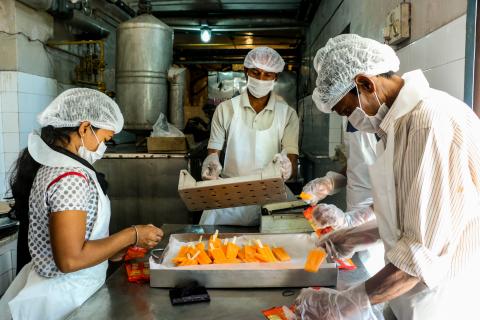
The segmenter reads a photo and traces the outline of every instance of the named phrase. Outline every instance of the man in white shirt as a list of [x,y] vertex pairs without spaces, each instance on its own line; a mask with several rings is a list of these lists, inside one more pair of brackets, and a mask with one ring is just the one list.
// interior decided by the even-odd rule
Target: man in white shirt
[[369,280],[344,291],[303,289],[296,301],[297,313],[304,319],[321,319],[327,313],[334,319],[375,319],[370,305],[388,302],[398,320],[471,318],[476,316],[476,291],[480,283],[476,268],[480,260],[480,127],[480,121],[470,108],[461,101],[445,93],[431,88],[420,69],[400,76],[393,73],[399,70],[399,59],[391,48],[372,40],[349,34],[330,39],[325,47],[318,51],[314,61],[318,74],[313,98],[317,106],[324,112],[335,112],[344,116],[359,130],[378,134],[380,138],[377,148],[377,160],[369,169],[378,230],[365,231],[353,239],[348,233],[332,234],[330,240],[339,252],[361,240],[376,240],[375,234],[379,235],[385,247],[387,265]]
[[[248,79],[247,88],[242,94],[220,104],[215,111],[211,126],[211,134],[208,146],[208,155],[202,166],[202,178],[206,180],[219,179],[220,173],[224,177],[233,177],[246,176],[260,173],[271,161],[279,161],[282,169],[282,177],[286,180],[296,172],[298,153],[298,140],[299,122],[295,110],[288,106],[284,100],[272,92],[279,73],[283,70],[285,63],[279,54],[273,49],[266,47],[257,47],[248,53],[244,62],[245,72]],[[241,207],[210,210],[205,210],[199,224],[238,225],[250,226],[259,224],[260,212],[260,207],[255,205]],[[223,169],[219,159],[220,151],[225,147],[225,157]]]

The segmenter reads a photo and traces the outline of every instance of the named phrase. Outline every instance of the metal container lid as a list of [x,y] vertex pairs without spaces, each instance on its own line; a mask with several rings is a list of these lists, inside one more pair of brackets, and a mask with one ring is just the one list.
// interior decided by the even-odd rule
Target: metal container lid
[[152,15],[148,14],[143,14],[120,24],[117,29],[141,28],[153,28],[164,29],[173,33],[173,29],[169,26],[163,22]]

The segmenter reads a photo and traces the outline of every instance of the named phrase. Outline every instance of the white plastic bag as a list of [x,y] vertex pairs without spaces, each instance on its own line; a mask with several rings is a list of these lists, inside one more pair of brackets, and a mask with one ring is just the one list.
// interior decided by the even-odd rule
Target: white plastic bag
[[167,119],[163,113],[160,113],[160,115],[153,127],[153,130],[151,134],[151,137],[184,137],[184,134],[177,128],[168,122]]

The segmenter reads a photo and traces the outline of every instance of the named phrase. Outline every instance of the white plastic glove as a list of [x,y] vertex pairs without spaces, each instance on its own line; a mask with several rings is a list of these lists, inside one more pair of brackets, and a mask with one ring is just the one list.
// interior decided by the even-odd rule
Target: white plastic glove
[[285,151],[281,151],[283,152],[274,155],[272,162],[275,163],[279,163],[280,168],[283,180],[286,181],[291,177],[292,173],[292,164]]
[[306,184],[301,192],[306,193],[311,195],[312,199],[308,201],[310,205],[311,204],[315,204],[319,201],[325,198],[326,196],[335,194],[343,187],[346,185],[347,178],[341,174],[331,171],[330,171],[323,177],[314,179]]
[[355,252],[366,250],[366,249],[380,241],[380,237],[376,221],[372,221],[350,229],[344,229],[330,233],[327,237],[320,238],[316,245],[324,248],[329,256],[335,259],[340,258],[351,258]]
[[346,212],[346,213],[334,205],[321,203],[314,208],[312,212],[315,222],[318,226],[320,228],[332,227],[335,231],[336,230],[355,227],[365,223],[375,218],[372,207],[368,206],[363,208],[352,211]]
[[372,310],[368,296],[365,290],[365,284],[363,283],[343,291],[326,288],[322,288],[318,290],[310,288],[303,289],[295,301],[295,312],[298,318],[304,320],[339,320],[343,319],[354,320],[370,320],[377,319]]
[[210,153],[205,159],[202,165],[202,179],[205,180],[214,180],[219,179],[222,169],[222,167],[220,163],[218,154],[216,153]]

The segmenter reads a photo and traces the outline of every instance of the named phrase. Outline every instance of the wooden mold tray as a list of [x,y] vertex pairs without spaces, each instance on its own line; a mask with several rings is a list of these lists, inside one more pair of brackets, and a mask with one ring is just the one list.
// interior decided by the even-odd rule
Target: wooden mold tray
[[191,211],[197,211],[211,209],[235,207],[249,205],[260,205],[274,202],[285,201],[287,198],[286,188],[280,173],[276,171],[272,173],[265,173],[249,176],[206,181],[197,181],[191,176],[187,170],[181,170],[179,180],[178,189],[180,196],[187,207]]

